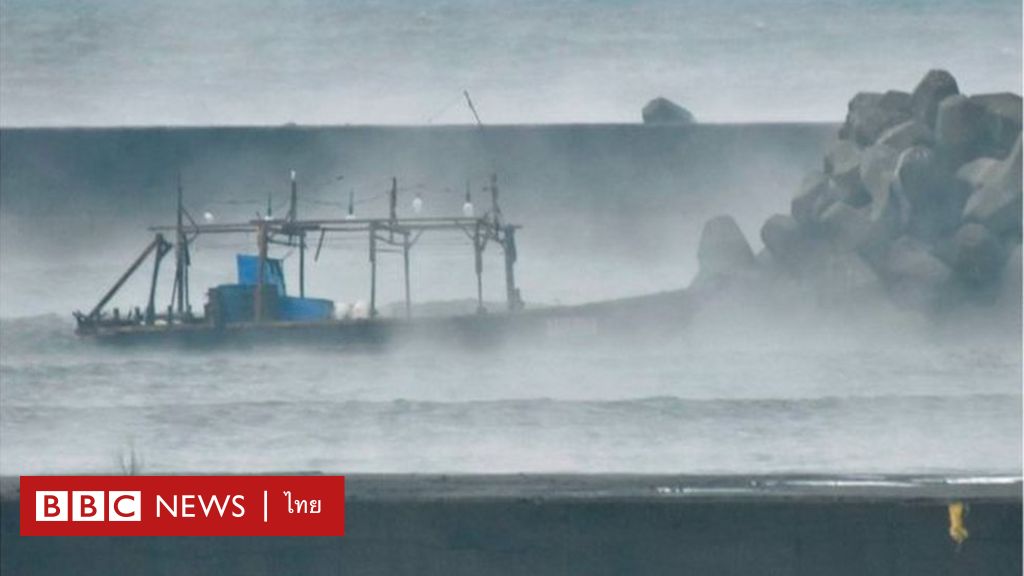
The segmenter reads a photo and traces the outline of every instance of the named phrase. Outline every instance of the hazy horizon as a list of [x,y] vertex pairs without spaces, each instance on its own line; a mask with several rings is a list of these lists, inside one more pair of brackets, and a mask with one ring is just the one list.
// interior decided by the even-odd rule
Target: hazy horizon
[[[787,214],[806,174],[818,170],[837,127],[821,125],[498,129],[495,124],[639,122],[643,103],[660,94],[689,107],[701,123],[841,120],[857,91],[911,90],[929,68],[948,68],[965,94],[1021,90],[1021,4],[1002,0],[815,1],[581,0],[464,3],[436,0],[103,2],[0,0],[0,125],[472,124],[462,91],[469,90],[487,130],[356,129],[0,131],[0,474],[112,472],[130,455],[144,472],[309,470],[386,473],[586,473],[1017,474],[1021,465],[1021,323],[1000,306],[981,307],[950,285],[971,257],[988,267],[995,249],[966,247],[942,285],[941,309],[930,315],[900,302],[864,257],[799,225],[799,241],[813,240],[806,275],[789,273],[784,253],[763,252],[762,224],[774,214]],[[389,216],[392,179],[397,177],[396,217],[459,215],[469,188],[477,215],[488,209],[491,174],[498,174],[503,219],[524,226],[516,235],[516,285],[527,308],[605,302],[588,310],[533,316],[535,329],[502,316],[504,253],[492,245],[484,254],[482,297],[492,316],[414,325],[383,324],[381,346],[335,341],[349,332],[310,331],[306,346],[267,341],[268,346],[118,347],[75,336],[72,310],[90,310],[153,237],[146,227],[174,218],[179,181],[188,212],[222,224],[284,213],[294,170],[299,217],[344,218],[350,198],[356,218]],[[404,298],[405,258],[385,251],[371,266],[365,236],[331,236],[300,264],[294,246],[272,245],[267,255],[282,259],[289,287],[304,269],[307,295],[362,309],[373,294],[381,309]],[[412,303],[473,303],[477,284],[469,234],[416,236],[408,267]],[[190,238],[188,288],[195,313],[202,309],[206,287],[237,284],[236,255],[259,251],[255,235]],[[104,305],[112,314],[147,303],[154,270],[148,262]],[[725,213],[733,217],[746,242],[727,234],[701,248],[705,221]],[[702,261],[743,269],[680,293],[702,269]],[[164,261],[152,302],[158,310],[171,300],[171,262]]]
[[99,126],[379,125],[470,124],[474,122],[461,93],[468,89],[485,124],[639,123],[642,105],[660,95],[685,105],[704,123],[841,121],[849,97],[861,90],[911,89],[928,68],[949,68],[967,93],[1021,91],[1021,4],[1010,1],[969,2],[962,0],[881,2],[862,0],[819,2],[803,0],[740,1],[728,3],[601,0],[538,2],[375,1],[278,3],[271,0],[207,2],[186,1],[168,5],[113,0],[84,2],[0,0],[0,127]]

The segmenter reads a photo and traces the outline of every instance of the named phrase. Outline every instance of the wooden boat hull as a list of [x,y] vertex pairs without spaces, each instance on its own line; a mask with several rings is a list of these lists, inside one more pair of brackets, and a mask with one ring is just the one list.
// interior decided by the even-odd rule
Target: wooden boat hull
[[683,290],[634,298],[576,306],[542,308],[506,313],[491,313],[405,319],[384,318],[309,322],[247,322],[218,326],[211,322],[111,325],[91,326],[77,331],[79,335],[103,343],[127,345],[179,345],[199,347],[240,344],[379,346],[412,341],[452,343],[475,348],[510,341],[572,340],[599,337],[637,337],[653,334],[657,336],[681,329],[685,324],[690,306]]
[[526,319],[514,318],[506,315],[496,316],[479,315],[432,319],[407,320],[387,319],[309,322],[280,322],[242,323],[218,326],[208,322],[149,326],[104,327],[89,331],[79,331],[79,335],[106,344],[133,345],[180,345],[202,347],[214,345],[249,344],[385,345],[402,340],[444,340],[470,344],[482,344],[504,338],[509,331],[537,330],[537,318]]

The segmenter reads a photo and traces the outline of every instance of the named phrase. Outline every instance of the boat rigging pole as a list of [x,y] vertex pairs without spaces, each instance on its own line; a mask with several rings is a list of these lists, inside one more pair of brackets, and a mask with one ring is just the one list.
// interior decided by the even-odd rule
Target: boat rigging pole
[[[305,251],[306,247],[305,238],[305,230],[297,232],[299,239],[299,287],[300,297],[305,297]],[[297,188],[296,173],[293,169],[291,172],[291,191],[288,218],[289,225],[293,226],[297,220]]]
[[179,172],[177,182],[177,202],[175,256],[176,260],[175,283],[175,296],[178,318],[184,317],[186,308],[187,272],[187,242],[185,234],[183,221],[184,213],[182,180]]
[[404,275],[405,301],[405,308],[406,320],[410,319],[412,314],[411,307],[410,272],[410,251],[411,245],[408,231],[403,231],[403,253]]
[[266,273],[268,246],[268,231],[267,223],[264,221],[258,223],[257,227],[258,255],[258,278],[255,289],[254,300],[254,318],[256,322],[262,321],[264,316],[264,280]]
[[483,289],[482,284],[483,262],[482,253],[486,243],[486,237],[481,235],[481,225],[479,221],[475,225],[472,240],[474,247],[474,259],[477,284],[477,301],[478,299],[477,313],[482,313],[486,311],[483,304]]
[[[491,193],[492,204],[491,217],[493,229],[488,231],[492,238],[499,243],[504,252],[507,306],[510,311],[515,311],[521,309],[523,305],[519,289],[515,286],[514,266],[517,256],[515,241],[515,227],[504,224],[499,201],[499,188],[497,182],[497,173],[492,161],[492,171],[489,185],[483,189]],[[478,311],[483,311],[482,294],[482,252],[486,239],[482,243],[478,241],[479,231],[479,226],[473,240],[474,245],[478,286]],[[469,108],[475,119],[482,138],[484,127],[474,104],[467,90],[464,90],[464,95]]]
[[153,325],[156,316],[155,309],[155,301],[157,284],[161,262],[167,253],[171,248],[169,244],[164,240],[163,235],[158,233],[154,242],[157,244],[147,306],[144,320],[147,325]]
[[168,250],[167,244],[162,235],[158,233],[154,239],[132,263],[129,267],[87,315],[82,315],[76,312],[76,318],[78,318],[80,323],[86,320],[94,321],[99,321],[103,308],[152,252],[157,251],[158,256],[156,262],[157,267],[163,254]]
[[376,316],[376,288],[377,266],[377,232],[376,234],[377,225],[374,221],[369,224],[369,258],[371,266],[371,283],[369,317],[372,318]]

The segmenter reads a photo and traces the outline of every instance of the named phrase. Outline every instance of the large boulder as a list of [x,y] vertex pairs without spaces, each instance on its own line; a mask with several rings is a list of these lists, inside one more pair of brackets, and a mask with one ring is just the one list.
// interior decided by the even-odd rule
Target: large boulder
[[998,158],[1004,158],[1011,150],[1022,129],[1022,99],[1020,95],[1006,92],[1002,93],[983,94],[971,96],[970,100],[978,104],[985,112],[984,124],[989,148],[986,152]]
[[[856,313],[885,300],[930,313],[944,311],[966,299],[987,303],[1005,300],[1020,308],[1022,180],[1021,97],[1011,94],[960,95],[956,81],[947,71],[931,70],[911,93],[858,93],[849,103],[848,114],[836,140],[828,145],[821,170],[806,175],[790,204],[790,214],[776,214],[767,219],[759,232],[765,248],[755,257],[735,221],[725,216],[710,220],[702,232],[699,250],[700,272],[694,284],[697,292],[720,294],[723,287],[744,290],[749,296],[785,287],[786,297],[817,297],[818,307],[828,310],[843,307]],[[992,309],[1003,316],[1003,307]]]
[[852,141],[840,139],[832,142],[827,149],[824,161],[825,173],[830,176],[833,185],[838,189],[840,198],[845,202],[854,206],[864,206],[871,198],[864,189],[860,180],[861,149]]
[[861,210],[852,207],[845,203],[837,202],[828,208],[821,216],[821,223],[834,245],[842,250],[849,251],[857,250],[867,245],[871,239],[873,228],[869,219]]
[[848,191],[838,186],[833,179],[830,178],[822,194],[817,197],[813,206],[812,211],[814,228],[821,228],[822,222],[822,215],[832,206],[837,203],[844,203],[848,205],[853,205],[847,202]]
[[862,185],[870,195],[873,202],[879,198],[887,195],[891,185],[896,175],[896,168],[899,157],[899,151],[886,145],[876,144],[863,151],[859,168],[859,175]]
[[857,145],[849,140],[837,139],[829,144],[824,157],[824,172],[842,185],[858,182],[861,150]]
[[772,254],[773,261],[789,269],[797,269],[806,255],[809,242],[800,225],[792,216],[777,214],[770,217],[763,225],[761,231],[761,238],[767,250]]
[[887,130],[877,139],[876,143],[888,146],[898,151],[901,151],[911,146],[918,145],[922,145],[930,147],[934,145],[934,137],[929,127],[919,120],[915,118],[898,124]]
[[685,108],[663,97],[659,97],[652,100],[645,105],[642,110],[642,118],[644,124],[659,124],[682,125],[694,123],[695,119],[691,112]]
[[814,211],[818,201],[829,187],[829,177],[822,172],[812,172],[805,176],[797,193],[791,201],[791,214],[795,221],[805,226],[809,226],[816,222],[818,214]]
[[975,101],[962,95],[954,95],[943,100],[938,107],[935,128],[935,136],[937,149],[942,152],[951,166],[958,166],[983,154],[987,145],[986,112],[982,105]]
[[976,190],[982,187],[987,180],[991,171],[1002,164],[1000,161],[993,158],[984,157],[980,157],[961,166],[956,173],[956,178],[967,186],[972,191]]
[[1003,255],[999,241],[988,229],[978,223],[967,223],[962,226],[953,237],[949,248],[949,257],[950,264],[958,279],[968,286],[973,287],[984,287],[990,285],[998,278],[1003,262]]
[[938,175],[942,168],[935,153],[932,149],[921,146],[913,146],[900,153],[895,170],[896,178],[908,200],[915,206],[925,203],[933,192],[940,179]]
[[898,236],[905,228],[910,216],[909,204],[899,191],[899,187],[895,186],[897,165],[899,161],[899,154],[895,149],[883,144],[877,144],[864,151],[860,169],[861,181],[871,197],[870,209],[868,215],[878,232],[891,237]]
[[890,91],[883,93],[871,93],[865,92],[859,93],[848,103],[848,111],[845,123],[840,132],[841,137],[851,139],[863,147],[874,143],[883,132],[895,125],[903,122],[911,117],[911,95],[904,92]]
[[909,202],[903,194],[899,185],[894,180],[888,189],[884,189],[873,199],[869,209],[868,216],[876,233],[888,238],[898,237],[907,229],[912,213]]
[[961,212],[967,193],[966,188],[949,173],[934,151],[923,146],[914,146],[905,150],[901,153],[897,162],[895,183],[900,193],[907,199],[910,209],[908,224],[914,234],[924,238],[936,238],[951,232],[959,222]]
[[709,277],[741,273],[751,269],[754,265],[755,259],[751,248],[745,237],[735,221],[732,217],[723,215],[712,218],[705,223],[700,238],[698,250],[698,258],[701,276]]
[[979,222],[998,234],[1020,236],[1022,224],[1021,220],[1022,204],[1022,147],[1021,138],[1019,135],[1015,145],[1009,156],[997,165],[990,168],[984,173],[981,185],[968,199],[963,210],[963,218],[968,221]]
[[946,98],[959,93],[956,80],[948,71],[935,69],[928,72],[913,91],[911,98],[911,105],[914,117],[927,127],[934,128],[937,113],[940,102]]
[[868,205],[871,200],[871,196],[858,180],[855,184],[847,184],[843,186],[834,183],[838,197],[841,201],[851,206],[859,208]]
[[890,292],[897,301],[917,309],[932,310],[938,305],[947,289],[952,273],[948,266],[930,252],[927,245],[912,237],[902,237],[892,244],[885,262],[884,273],[888,283]]

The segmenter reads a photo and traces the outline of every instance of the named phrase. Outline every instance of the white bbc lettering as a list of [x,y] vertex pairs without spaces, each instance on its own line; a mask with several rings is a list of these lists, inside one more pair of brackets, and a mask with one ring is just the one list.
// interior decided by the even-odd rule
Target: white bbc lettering
[[108,521],[141,521],[141,491],[109,491],[107,499],[108,507]]
[[72,521],[104,521],[106,508],[105,505],[105,491],[75,491],[71,493],[72,499],[71,503]]
[[37,522],[50,521],[68,521],[68,491],[36,491],[36,497],[35,518]]
[[173,497],[172,503],[168,503],[161,495],[157,495],[155,508],[156,512],[156,517],[160,519],[162,510],[166,511],[172,517],[177,517],[177,496]]
[[[156,496],[155,505],[157,519],[163,514],[176,518],[213,517],[216,511],[216,516],[224,518],[229,506],[235,509],[230,514],[234,517],[241,517],[245,515],[244,500],[244,495],[226,495],[222,497],[215,495],[204,497],[203,495],[185,494],[183,495],[174,495],[169,502],[159,495]],[[203,513],[197,514],[197,508]]]

